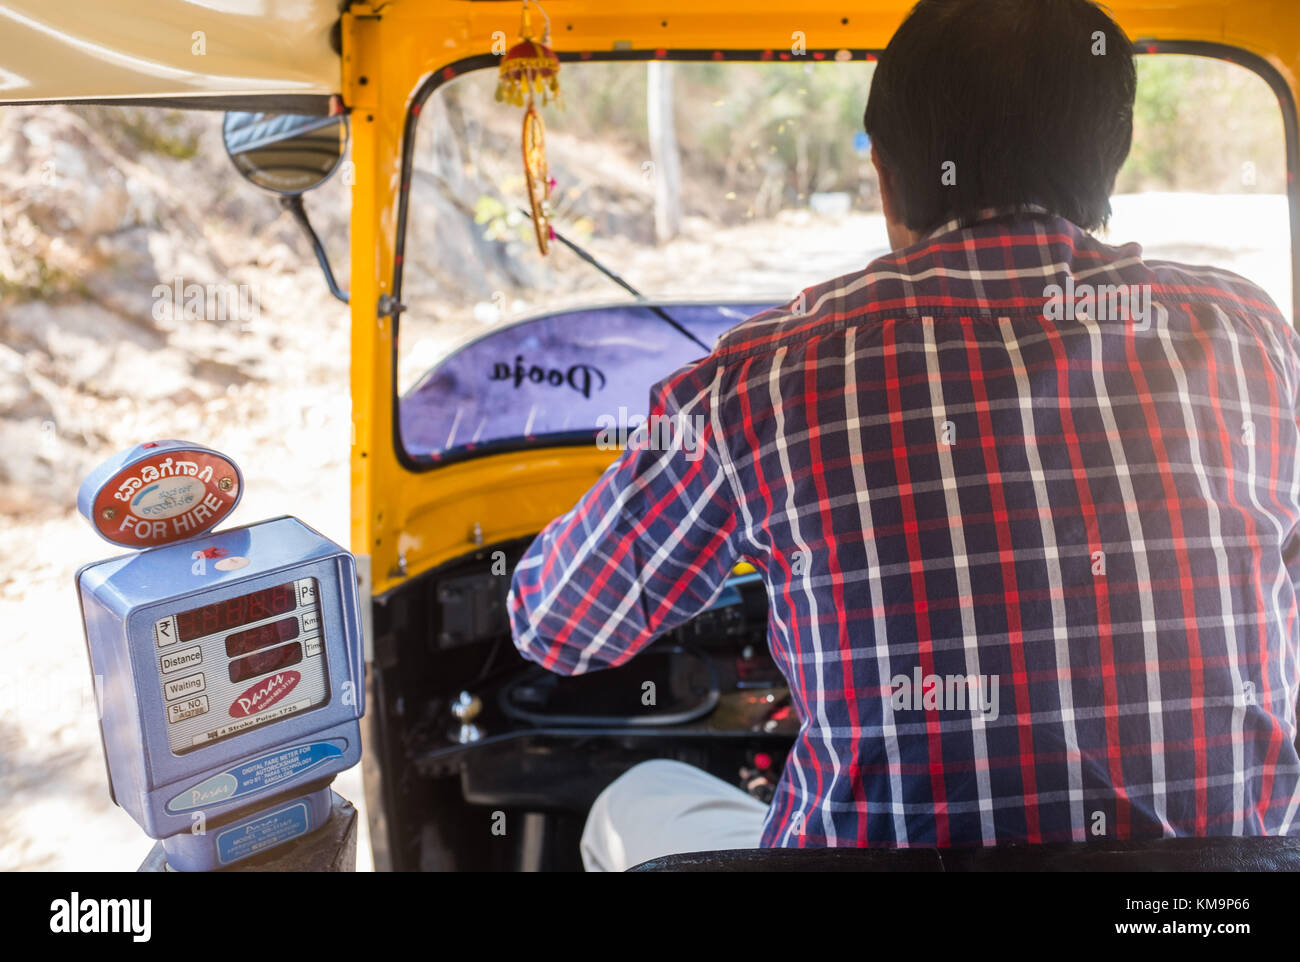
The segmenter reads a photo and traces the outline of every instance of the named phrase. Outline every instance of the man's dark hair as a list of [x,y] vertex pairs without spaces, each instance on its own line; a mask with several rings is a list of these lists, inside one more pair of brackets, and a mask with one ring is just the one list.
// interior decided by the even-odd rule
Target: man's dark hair
[[[877,66],[863,119],[879,158],[891,174],[901,220],[912,230],[929,231],[954,218],[968,224],[982,208],[1038,204],[1088,230],[1104,225],[1110,214],[1109,193],[1130,148],[1136,77],[1131,44],[1120,27],[1090,0],[920,0],[890,41]],[[953,186],[940,181],[946,168],[956,177]]]

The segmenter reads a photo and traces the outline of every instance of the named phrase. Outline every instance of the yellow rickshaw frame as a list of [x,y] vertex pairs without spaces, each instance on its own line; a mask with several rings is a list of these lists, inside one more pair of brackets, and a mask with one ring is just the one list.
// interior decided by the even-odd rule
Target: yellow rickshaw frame
[[[393,2],[354,5],[342,16],[342,96],[352,113],[354,179],[351,242],[352,369],[351,548],[371,577],[370,591],[379,595],[424,571],[473,551],[476,546],[532,535],[570,507],[609,464],[613,454],[591,446],[546,448],[498,453],[420,471],[404,459],[396,437],[395,347],[398,319],[389,312],[399,231],[403,145],[410,108],[422,85],[477,58],[490,57],[518,35],[520,5],[514,2]],[[669,0],[627,11],[597,0],[548,0],[554,48],[563,56],[631,51],[647,60],[666,51],[789,51],[799,41],[809,50],[882,50],[914,0],[889,0],[860,5],[810,0],[795,3],[759,0],[742,5],[724,0]],[[1296,131],[1295,104],[1300,73],[1300,10],[1269,0],[1206,2],[1115,0],[1108,7],[1131,39],[1164,51],[1238,51],[1273,85],[1283,105],[1292,225],[1293,287],[1297,272]]]

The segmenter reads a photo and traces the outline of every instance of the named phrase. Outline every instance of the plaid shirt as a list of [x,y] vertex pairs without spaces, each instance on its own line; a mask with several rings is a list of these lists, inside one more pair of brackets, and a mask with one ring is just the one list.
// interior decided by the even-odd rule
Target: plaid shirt
[[764,825],[764,846],[960,845],[1173,835],[1246,835],[1294,833],[1300,794],[1296,733],[1300,487],[1296,405],[1300,374],[1300,339],[1261,290],[1226,271],[1143,260],[1138,245],[1106,246],[1067,221],[1036,210],[1017,216],[992,212],[965,230],[955,224],[738,325],[707,356],[654,387],[650,412],[702,426],[702,438],[660,445],[637,435],[590,492],[539,536],[516,570],[509,603],[517,645],[526,657],[565,675],[619,664],[711,603],[742,556],[762,571],[770,602],[769,643],[802,723]]

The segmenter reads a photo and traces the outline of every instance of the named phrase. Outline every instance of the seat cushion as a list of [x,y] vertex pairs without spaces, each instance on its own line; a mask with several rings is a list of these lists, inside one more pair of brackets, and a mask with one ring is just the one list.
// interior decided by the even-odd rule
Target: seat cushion
[[1177,838],[965,848],[858,849],[854,848],[758,849],[687,853],[665,856],[636,865],[628,871],[861,872],[1082,871],[1157,872],[1300,871],[1300,837],[1252,837]]

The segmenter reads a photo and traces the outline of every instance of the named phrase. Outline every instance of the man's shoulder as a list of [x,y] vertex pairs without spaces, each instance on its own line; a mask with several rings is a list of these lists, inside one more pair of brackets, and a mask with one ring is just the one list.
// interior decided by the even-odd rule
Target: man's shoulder
[[1290,325],[1272,297],[1254,282],[1230,270],[1209,265],[1198,265],[1158,259],[1148,259],[1143,262],[1153,277],[1157,300],[1182,298],[1190,301],[1216,304],[1226,310],[1240,311],[1261,316],[1291,329]]
[[[1064,220],[1008,219],[937,232],[910,246],[881,254],[861,269],[806,288],[788,302],[754,316],[720,337],[714,354],[734,360],[769,353],[882,320],[905,321],[941,315],[998,315],[1034,310],[1030,305],[1047,297],[1043,290],[1060,264],[1070,264],[1093,239]],[[1089,266],[1106,265],[1125,252],[1100,247],[1083,253]]]
[[[1285,329],[1287,339],[1300,351],[1300,337],[1270,295],[1249,279],[1224,268],[1145,258],[1139,244],[1110,245],[1060,220],[1064,228],[1040,233],[1042,254],[1024,252],[1012,259],[993,245],[963,245],[946,236],[882,255],[860,269],[805,288],[789,301],[759,313],[736,325],[718,339],[712,358],[727,363],[793,350],[816,338],[830,336],[870,322],[874,317],[915,318],[942,313],[980,314],[1041,311],[1053,284],[1066,282],[1067,276],[1095,285],[1151,285],[1153,299],[1160,302],[1197,302],[1215,305],[1228,312]],[[1027,232],[1016,237],[1017,248],[1024,248],[1035,235]]]
[[717,341],[713,354],[716,358],[729,361],[775,353],[783,348],[842,327],[865,312],[871,305],[872,296],[878,277],[874,270],[883,258],[861,269],[807,287],[788,301],[754,315],[725,332]]

